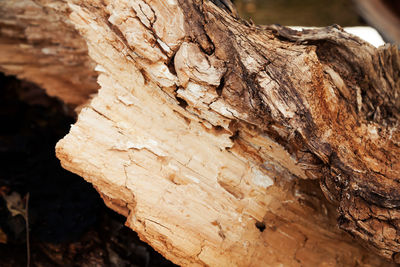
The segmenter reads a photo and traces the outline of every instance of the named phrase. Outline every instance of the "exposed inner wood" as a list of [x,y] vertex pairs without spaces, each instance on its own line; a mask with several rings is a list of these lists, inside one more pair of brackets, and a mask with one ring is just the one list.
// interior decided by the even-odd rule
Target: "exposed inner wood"
[[68,17],[69,10],[66,2],[41,0],[36,1],[26,0],[8,1],[0,1],[0,71],[36,83],[46,90],[49,95],[58,97],[66,103],[76,106],[85,103],[91,94],[97,93],[98,85],[96,82],[97,75],[94,69],[95,65],[88,55],[86,43],[74,28]]
[[[139,233],[140,237],[174,262],[181,265],[242,266],[259,266],[283,264],[289,266],[340,265],[381,265],[385,263],[361,247],[334,225],[339,226],[383,257],[399,262],[399,210],[400,134],[398,122],[400,115],[400,56],[397,48],[389,45],[376,49],[358,38],[346,33],[338,26],[300,32],[277,26],[256,26],[240,20],[227,1],[71,1],[61,14],[70,12],[69,19],[85,40],[90,58],[97,64],[99,92],[82,110],[76,123],[66,137],[58,143],[56,151],[63,167],[82,176],[96,187],[109,207],[127,216],[127,225]],[[320,187],[330,203],[324,199]]]

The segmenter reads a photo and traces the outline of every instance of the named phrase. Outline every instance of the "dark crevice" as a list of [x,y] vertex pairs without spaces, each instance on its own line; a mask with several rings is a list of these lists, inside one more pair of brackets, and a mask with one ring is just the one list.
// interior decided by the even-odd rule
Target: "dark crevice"
[[239,138],[239,131],[237,131],[239,130],[235,131],[233,135],[229,137],[233,142]]
[[223,126],[218,125],[217,126],[213,126],[213,127],[216,132],[221,132],[226,130],[222,127]]
[[175,61],[174,63],[176,52],[178,51],[175,51],[171,58],[169,60],[167,64],[167,66],[169,70],[171,73],[172,74],[176,76],[177,74],[175,67]]
[[180,106],[185,109],[187,109],[185,108],[189,105],[188,104],[183,98],[176,96],[177,102],[178,100],[179,106]]
[[255,225],[260,232],[263,232],[266,228],[265,223],[263,222],[257,221],[255,224]]
[[209,36],[206,32],[205,30],[204,34],[209,44],[210,44],[208,48],[203,47],[200,43],[199,46],[201,50],[201,51],[210,56],[210,55],[214,54],[215,50],[215,46],[213,42]]
[[222,78],[221,78],[219,86],[216,88],[216,93],[217,91],[218,96],[222,96],[223,89],[225,85],[225,78],[223,75]]

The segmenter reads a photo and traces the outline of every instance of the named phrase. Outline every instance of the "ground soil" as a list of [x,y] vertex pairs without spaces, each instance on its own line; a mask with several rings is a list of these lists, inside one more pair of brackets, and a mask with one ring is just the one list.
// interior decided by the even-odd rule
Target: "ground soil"
[[[91,185],[85,182],[82,178],[62,169],[55,155],[54,148],[57,141],[68,133],[70,125],[75,121],[74,117],[66,114],[74,114],[73,110],[56,99],[48,97],[42,90],[34,85],[0,74],[0,226],[0,266],[26,266],[27,256],[25,218],[21,215],[13,216],[9,206],[5,199],[12,194],[21,196],[22,208],[28,210],[29,217],[31,266],[174,266],[146,244],[140,241],[136,233],[123,225],[125,218],[106,208],[98,194]],[[25,205],[28,193],[29,197],[28,206]]]

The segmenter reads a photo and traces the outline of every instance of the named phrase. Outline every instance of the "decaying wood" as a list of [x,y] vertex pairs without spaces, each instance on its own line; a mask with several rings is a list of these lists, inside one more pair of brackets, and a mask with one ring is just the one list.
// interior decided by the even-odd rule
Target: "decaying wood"
[[[80,175],[95,186],[109,207],[127,216],[127,225],[138,232],[142,239],[179,265],[244,266],[259,266],[283,264],[288,266],[341,265],[382,265],[382,261],[362,248],[336,227],[336,218],[339,226],[383,257],[399,262],[400,198],[399,182],[400,162],[400,133],[398,123],[400,115],[400,57],[398,49],[389,45],[376,49],[358,38],[346,33],[338,26],[300,32],[277,26],[256,26],[240,20],[226,1],[156,1],[72,1],[67,1],[70,20],[86,41],[90,57],[97,64],[99,92],[82,110],[76,123],[66,137],[57,144],[56,152],[65,168]],[[330,202],[323,200],[322,191]]]
[[97,75],[94,69],[95,64],[89,59],[86,43],[74,28],[68,18],[68,5],[61,1],[41,1],[19,0],[17,1],[0,1],[0,71],[34,82],[44,88],[49,95],[56,96],[65,102],[75,106],[85,103],[90,95],[97,92],[98,88],[96,81]]

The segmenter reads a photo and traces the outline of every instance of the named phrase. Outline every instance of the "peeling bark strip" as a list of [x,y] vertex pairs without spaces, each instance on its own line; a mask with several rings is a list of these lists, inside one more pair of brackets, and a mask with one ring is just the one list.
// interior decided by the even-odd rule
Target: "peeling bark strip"
[[[77,122],[66,137],[58,143],[56,150],[63,166],[80,175],[95,186],[109,207],[127,216],[127,225],[139,233],[140,237],[174,262],[183,265],[240,266],[259,266],[283,264],[289,266],[339,265],[344,266],[385,264],[335,228],[337,217],[339,226],[386,258],[399,262],[400,199],[399,180],[400,55],[398,49],[390,45],[376,49],[358,38],[346,33],[338,26],[300,32],[277,26],[257,26],[238,19],[230,2],[226,0],[201,1],[197,0],[131,0],[90,1],[68,0],[54,4],[38,1],[36,5],[54,10],[61,17],[69,13],[70,20],[86,41],[90,57],[98,65],[100,92],[82,111]],[[326,202],[320,193],[319,186],[333,204]]]

